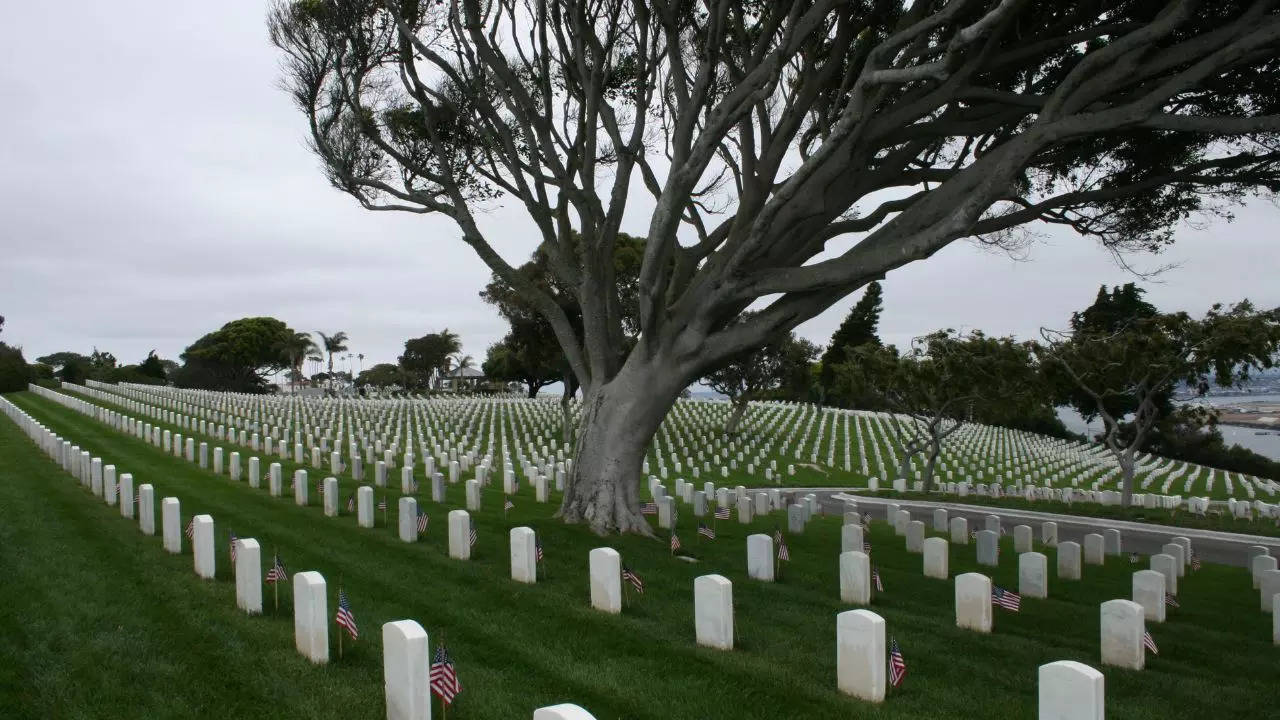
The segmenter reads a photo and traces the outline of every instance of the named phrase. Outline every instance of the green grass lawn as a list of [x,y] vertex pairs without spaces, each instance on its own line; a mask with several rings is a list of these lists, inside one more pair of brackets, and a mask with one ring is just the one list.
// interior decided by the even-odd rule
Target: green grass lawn
[[[446,512],[462,503],[462,486],[450,486],[446,506],[419,499],[432,520],[429,534],[413,546],[399,542],[392,527],[358,528],[352,515],[325,518],[315,497],[306,509],[206,471],[50,401],[23,392],[8,397],[58,433],[156,489],[157,497],[180,497],[183,523],[194,513],[212,514],[219,550],[217,581],[197,580],[188,551],[173,557],[49,461],[7,420],[0,420],[0,537],[7,576],[0,611],[0,716],[25,717],[383,717],[380,623],[407,618],[421,622],[436,643],[444,636],[456,663],[463,692],[449,714],[461,718],[529,717],[538,706],[575,701],[601,718],[1033,717],[1038,665],[1069,658],[1098,666],[1098,603],[1129,594],[1132,565],[1112,557],[1104,567],[1086,567],[1084,582],[1050,582],[1050,600],[1025,600],[1019,615],[997,610],[995,634],[986,637],[954,628],[952,583],[922,577],[920,556],[907,553],[885,524],[876,522],[869,536],[886,588],[871,605],[899,641],[910,668],[905,685],[877,707],[841,695],[835,690],[835,614],[847,608],[838,601],[839,519],[818,518],[803,535],[789,538],[792,558],[780,583],[762,584],[745,578],[745,535],[773,529],[779,517],[762,518],[749,527],[720,520],[718,540],[699,542],[687,507],[679,533],[695,564],[672,559],[663,542],[636,537],[602,539],[552,520],[554,504],[538,505],[525,483],[509,518],[501,513],[501,491],[490,489],[476,518],[479,540],[471,563],[448,560],[444,529]],[[1108,714],[1128,718],[1220,716],[1263,717],[1274,711],[1277,651],[1245,570],[1207,564],[1181,586],[1181,607],[1167,624],[1150,627],[1162,650],[1142,673],[1105,668]],[[265,563],[276,547],[291,572],[318,570],[329,580],[331,615],[340,577],[364,636],[341,657],[325,665],[312,667],[293,650],[289,586],[276,616],[266,587],[267,615],[249,618],[236,611],[226,544],[228,530],[263,543]],[[735,582],[737,650],[720,653],[694,644],[691,580],[706,573],[721,573]],[[620,617],[592,611],[588,599],[587,552],[600,545],[612,545],[647,584]],[[548,555],[537,586],[510,581],[506,532],[516,524],[536,527]],[[995,583],[1016,588],[1016,557],[1007,538]],[[971,545],[952,550],[952,575],[977,569]],[[355,484],[342,478],[344,498]]]

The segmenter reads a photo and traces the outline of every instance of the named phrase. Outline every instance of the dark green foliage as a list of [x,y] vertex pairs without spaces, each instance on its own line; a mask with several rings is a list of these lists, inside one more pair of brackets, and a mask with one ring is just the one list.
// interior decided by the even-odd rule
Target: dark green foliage
[[379,363],[363,371],[356,380],[357,386],[364,386],[385,387],[393,385],[405,385],[406,379],[404,370],[395,364],[387,363]]
[[167,378],[167,374],[162,360],[156,354],[153,349],[138,367],[138,372],[142,375],[156,379],[163,383]]
[[57,373],[58,379],[64,382],[79,384],[83,384],[89,376],[90,366],[87,358],[81,356],[67,359]]
[[37,358],[37,362],[50,366],[55,370],[60,370],[69,362],[75,360],[82,361],[87,368],[89,361],[89,357],[76,352],[66,351],[61,351]]
[[880,345],[877,331],[879,320],[883,308],[881,284],[874,280],[868,285],[864,294],[853,307],[832,336],[830,343],[822,356],[819,383],[822,390],[824,403],[845,407],[863,407],[854,403],[865,398],[843,397],[833,392],[836,367],[846,362],[850,349],[866,344]]
[[246,392],[265,392],[267,388],[265,376],[289,367],[289,362],[282,350],[297,334],[279,319],[267,317],[253,317],[231,321],[218,330],[205,335],[187,348],[181,356],[184,364],[171,380],[179,387]]
[[487,378],[502,381],[519,382],[526,385],[528,397],[535,397],[539,389],[562,379],[567,367],[562,352],[549,323],[536,316],[530,321],[513,321],[511,329],[503,339],[490,347],[481,368]]
[[30,367],[26,363],[21,349],[0,342],[0,393],[14,392],[24,390],[33,379]]
[[426,388],[444,372],[451,356],[461,351],[461,343],[459,335],[447,329],[408,340],[404,344],[404,353],[398,357],[399,366],[405,371],[408,382],[407,387],[418,389]]

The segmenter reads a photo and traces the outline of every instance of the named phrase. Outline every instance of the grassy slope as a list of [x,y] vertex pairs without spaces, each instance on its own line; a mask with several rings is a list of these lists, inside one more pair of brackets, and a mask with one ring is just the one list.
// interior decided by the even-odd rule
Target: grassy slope
[[[165,556],[157,538],[147,538],[26,446],[6,420],[1,423],[0,527],[14,567],[0,618],[10,654],[0,706],[16,704],[20,716],[56,708],[58,716],[115,714],[193,716],[217,706],[220,714],[254,716],[274,697],[279,715],[382,717],[379,624],[408,616],[423,623],[436,641],[443,632],[458,664],[464,693],[455,709],[458,717],[522,717],[541,705],[572,699],[602,718],[693,717],[701,718],[1029,716],[1034,712],[1036,667],[1061,658],[1096,664],[1099,601],[1128,596],[1131,567],[1123,561],[1087,570],[1085,583],[1051,583],[1051,600],[1026,600],[1021,615],[998,614],[996,635],[984,637],[953,628],[951,583],[924,579],[916,557],[879,522],[870,537],[888,592],[873,603],[903,647],[911,671],[906,685],[878,709],[841,696],[834,689],[834,614],[843,609],[837,598],[838,520],[819,519],[804,536],[791,538],[793,558],[782,584],[747,582],[743,539],[750,530],[773,529],[772,517],[749,529],[722,520],[716,542],[697,543],[687,518],[681,535],[701,564],[672,561],[662,544],[638,538],[599,539],[549,520],[553,507],[535,505],[526,486],[509,523],[502,520],[499,494],[490,492],[476,522],[481,536],[474,562],[449,561],[442,526],[448,508],[425,503],[433,528],[423,543],[404,545],[387,528],[360,530],[349,515],[334,519],[211,474],[48,401],[23,393],[12,398],[55,430],[183,503],[183,521],[197,511],[214,515],[219,541],[219,579],[200,583],[191,571],[190,556]],[[1164,652],[1142,674],[1106,669],[1109,712],[1121,718],[1189,717],[1230,707],[1239,716],[1265,716],[1276,662],[1268,627],[1242,570],[1209,566],[1184,584],[1181,609],[1167,625],[1152,629]],[[341,574],[366,637],[344,659],[315,669],[294,653],[288,617],[247,618],[236,613],[224,545],[228,528],[279,548],[291,571],[318,569],[334,584]],[[692,642],[692,577],[719,571],[735,582],[739,649],[729,654],[698,648]],[[647,581],[648,593],[618,618],[593,612],[587,603],[586,552],[607,541]],[[504,530],[513,524],[532,524],[541,531],[549,577],[532,588],[509,581]],[[1016,584],[1015,557],[1008,546],[994,579],[1008,588]],[[954,549],[952,574],[976,569],[971,548]],[[449,502],[461,502],[461,487],[451,487]]]

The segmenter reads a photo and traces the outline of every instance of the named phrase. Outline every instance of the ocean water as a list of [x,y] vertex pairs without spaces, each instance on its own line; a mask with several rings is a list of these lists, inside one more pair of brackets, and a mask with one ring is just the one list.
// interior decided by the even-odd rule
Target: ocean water
[[[1220,425],[1219,428],[1227,445],[1237,444],[1274,460],[1280,460],[1280,431],[1272,431],[1246,427]],[[1197,399],[1197,403],[1218,407],[1238,405],[1245,402],[1280,402],[1280,394],[1236,396],[1213,396]],[[1068,429],[1074,432],[1085,433],[1092,437],[1103,430],[1101,420],[1086,424],[1081,416],[1072,409],[1064,407],[1057,410],[1058,415]]]

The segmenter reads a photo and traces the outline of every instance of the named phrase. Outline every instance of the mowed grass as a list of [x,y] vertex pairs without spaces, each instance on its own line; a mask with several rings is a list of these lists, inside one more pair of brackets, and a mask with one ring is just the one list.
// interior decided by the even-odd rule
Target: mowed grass
[[[156,488],[157,497],[180,497],[183,525],[193,513],[212,514],[219,550],[217,581],[197,580],[188,550],[175,557],[50,462],[7,420],[0,420],[0,526],[6,575],[0,611],[0,707],[5,717],[193,716],[383,718],[380,624],[413,618],[451,649],[464,691],[449,716],[479,718],[529,717],[537,707],[570,700],[604,718],[1034,717],[1038,665],[1068,658],[1098,667],[1099,602],[1129,595],[1132,568],[1125,559],[1086,569],[1084,582],[1050,582],[1050,600],[1025,600],[1019,615],[997,610],[996,632],[988,637],[954,628],[952,582],[923,578],[920,556],[907,553],[887,525],[877,522],[868,536],[887,590],[872,603],[900,644],[910,669],[905,685],[877,707],[840,695],[835,688],[835,614],[847,608],[838,601],[839,519],[817,518],[803,535],[789,537],[792,559],[775,585],[748,581],[745,571],[745,535],[774,529],[781,517],[762,518],[749,527],[720,520],[718,540],[699,542],[687,507],[678,532],[696,565],[671,558],[665,542],[636,537],[602,539],[552,520],[553,504],[537,505],[526,485],[504,519],[499,490],[489,490],[475,522],[480,536],[471,563],[447,559],[444,515],[462,503],[462,486],[451,486],[445,506],[419,499],[431,518],[429,534],[415,545],[401,543],[392,528],[360,529],[350,514],[327,519],[313,496],[310,508],[213,474],[48,400],[24,392],[8,397],[61,435]],[[1108,715],[1130,718],[1269,716],[1279,672],[1269,624],[1244,570],[1208,565],[1182,583],[1181,607],[1166,624],[1150,628],[1162,650],[1141,673],[1105,668]],[[265,564],[276,547],[291,572],[318,570],[328,579],[331,616],[340,577],[364,636],[339,659],[331,625],[332,663],[313,667],[293,650],[290,585],[282,588],[280,614],[273,613],[269,586],[266,616],[249,618],[236,611],[226,544],[228,530],[263,543]],[[738,649],[728,653],[699,648],[694,643],[692,579],[714,571],[734,581]],[[588,605],[587,552],[600,545],[612,545],[647,584],[619,617],[598,613]],[[537,586],[510,581],[506,533],[515,524],[536,527],[547,554]],[[1016,588],[1016,557],[1007,538],[996,584]],[[952,547],[952,575],[977,570],[972,546]],[[342,480],[344,498],[355,484]]]

